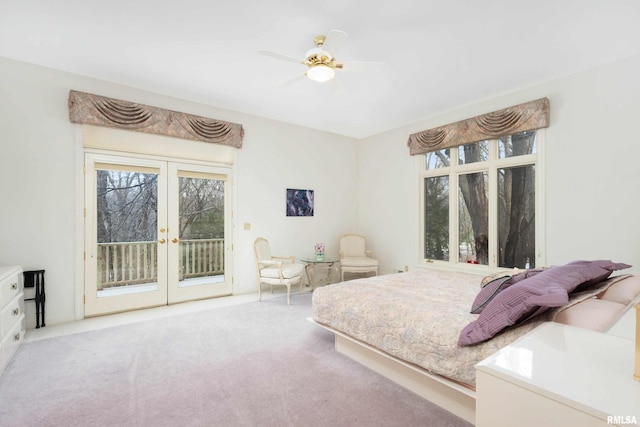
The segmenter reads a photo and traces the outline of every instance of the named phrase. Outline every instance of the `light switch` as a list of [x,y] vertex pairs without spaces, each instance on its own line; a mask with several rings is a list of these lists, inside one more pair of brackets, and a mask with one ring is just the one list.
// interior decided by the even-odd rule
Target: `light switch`
[[251,224],[249,223],[244,223],[244,230],[250,230],[251,228]]

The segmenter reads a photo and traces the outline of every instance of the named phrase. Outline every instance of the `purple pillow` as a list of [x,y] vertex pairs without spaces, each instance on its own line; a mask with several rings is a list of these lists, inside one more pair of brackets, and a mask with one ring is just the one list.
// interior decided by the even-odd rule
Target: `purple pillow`
[[470,313],[474,314],[480,314],[486,306],[499,292],[516,283],[528,277],[530,277],[544,270],[541,269],[531,269],[515,275],[513,276],[505,274],[501,276],[496,276],[485,284],[484,285],[474,300]]
[[[499,292],[484,308],[478,318],[463,329],[459,337],[458,344],[462,346],[468,346],[488,340],[507,327],[523,322],[545,311],[551,307],[558,307],[568,303],[568,294],[581,284],[604,276],[608,277],[612,271],[601,267],[604,263],[598,261],[594,262],[580,262],[549,268],[534,275],[523,279]],[[605,266],[627,268],[619,264],[610,263]]]
[[475,314],[480,314],[486,305],[502,290],[511,285],[512,276],[508,275],[495,278],[486,284],[482,288],[474,300],[472,306],[470,313]]
[[632,266],[627,264],[621,263],[614,263],[609,260],[604,260],[590,261],[578,260],[569,263],[568,265],[589,265],[587,264],[596,265],[608,271],[600,276],[592,279],[581,284],[575,288],[573,292],[581,292],[586,290],[590,287],[598,283],[607,279],[613,271],[629,268]]

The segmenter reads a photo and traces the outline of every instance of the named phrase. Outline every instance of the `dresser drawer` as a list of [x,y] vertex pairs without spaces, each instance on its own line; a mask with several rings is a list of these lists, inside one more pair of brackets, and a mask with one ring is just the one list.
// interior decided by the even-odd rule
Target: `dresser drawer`
[[15,298],[19,294],[22,292],[23,288],[22,271],[18,268],[8,274],[0,280],[0,308],[4,307],[4,305]]
[[24,314],[24,305],[23,294],[22,292],[17,295],[6,305],[0,311],[0,339],[4,338],[9,332],[15,324],[19,322],[22,314]]
[[9,363],[10,359],[24,340],[25,334],[25,318],[24,314],[20,314],[19,320],[9,332],[0,342],[0,374],[4,370],[5,366]]

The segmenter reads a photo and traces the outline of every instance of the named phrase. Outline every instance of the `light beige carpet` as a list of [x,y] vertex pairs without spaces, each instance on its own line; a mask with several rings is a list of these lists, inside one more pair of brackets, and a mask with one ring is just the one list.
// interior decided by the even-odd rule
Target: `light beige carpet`
[[24,343],[0,378],[0,425],[5,426],[468,426],[471,425],[334,351],[332,335],[307,320],[311,313],[311,293],[292,295],[291,306],[287,306],[285,296],[188,314],[184,314],[123,326]]

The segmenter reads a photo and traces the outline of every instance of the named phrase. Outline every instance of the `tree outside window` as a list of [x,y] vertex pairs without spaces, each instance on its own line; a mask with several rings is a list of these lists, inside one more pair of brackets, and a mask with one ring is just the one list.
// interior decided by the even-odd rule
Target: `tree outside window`
[[[536,258],[536,166],[538,162],[537,131],[528,131],[493,140],[483,141],[454,148],[427,153],[422,174],[423,203],[424,259],[487,265],[491,267],[534,267]],[[449,192],[450,185],[457,187],[457,191]],[[450,211],[455,209],[458,215],[450,216]],[[454,251],[449,250],[452,245],[459,247]],[[451,224],[451,217],[457,223]]]

